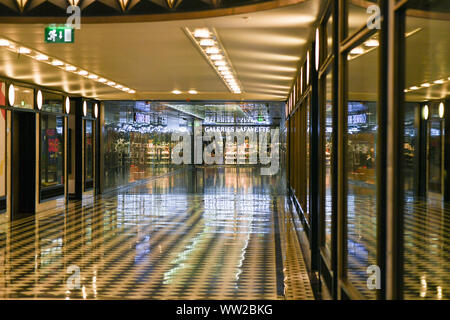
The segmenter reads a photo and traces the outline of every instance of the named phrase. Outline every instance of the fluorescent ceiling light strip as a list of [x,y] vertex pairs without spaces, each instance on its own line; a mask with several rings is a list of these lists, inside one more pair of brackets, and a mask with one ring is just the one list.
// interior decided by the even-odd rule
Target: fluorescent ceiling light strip
[[59,59],[49,56],[38,51],[24,46],[20,44],[5,38],[1,37],[0,40],[0,49],[4,48],[15,53],[27,56],[32,59],[42,63],[45,63],[76,75],[86,77],[92,81],[96,81],[105,85],[108,85],[113,88],[133,94],[137,92],[132,89],[126,88],[129,90],[122,90],[125,86],[116,83],[116,82],[108,80],[105,78],[73,65],[65,62]]
[[209,63],[214,69],[219,77],[227,87],[230,92],[237,93],[243,92],[242,88],[238,81],[238,79],[224,48],[214,28],[196,28],[194,29],[184,28],[184,30],[188,36]]

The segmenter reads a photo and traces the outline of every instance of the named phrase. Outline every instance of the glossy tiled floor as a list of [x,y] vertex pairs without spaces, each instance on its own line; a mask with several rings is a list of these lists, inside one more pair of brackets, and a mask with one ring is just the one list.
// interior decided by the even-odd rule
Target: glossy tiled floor
[[287,207],[282,178],[260,176],[256,169],[244,168],[210,168],[182,171],[93,200],[71,204],[69,209],[38,214],[35,218],[25,219],[12,224],[6,222],[0,225],[0,298],[121,299],[312,299],[313,295],[300,249]]

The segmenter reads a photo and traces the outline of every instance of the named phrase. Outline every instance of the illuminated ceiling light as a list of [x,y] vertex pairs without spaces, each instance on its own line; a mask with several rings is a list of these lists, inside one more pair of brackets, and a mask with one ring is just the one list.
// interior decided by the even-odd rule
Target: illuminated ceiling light
[[68,97],[66,97],[65,102],[65,110],[66,114],[69,114],[70,112],[70,98]]
[[41,61],[46,61],[50,58],[47,56],[42,54],[38,54],[35,58],[36,60]]
[[408,89],[410,90],[416,90],[420,88],[416,86],[415,86],[413,86]]
[[208,29],[204,28],[198,28],[200,29],[195,29],[194,33],[194,37],[199,38],[209,38],[210,36],[210,31]]
[[355,54],[353,55],[362,54],[364,53],[364,49],[360,47],[357,47],[353,49],[350,52],[350,54]]
[[430,83],[424,83],[420,85],[422,86],[420,87],[430,87]]
[[217,54],[221,51],[216,47],[214,46],[210,46],[212,47],[208,47],[206,50],[206,53],[209,54]]
[[[92,80],[96,80],[102,83],[109,81],[104,78],[98,79],[100,77],[85,70],[77,71],[81,69],[72,65],[52,57],[50,57],[35,50],[24,47],[12,41],[4,39],[0,39],[0,46],[8,47],[6,48],[14,53],[25,54],[34,59],[43,63],[46,63],[58,67],[62,67],[67,71],[79,75],[87,77]],[[117,84],[111,81],[112,82],[108,84],[113,86]],[[77,3],[80,1],[78,0],[70,0],[75,2]],[[123,0],[128,3],[128,0]]]
[[14,106],[15,100],[15,89],[13,84],[10,84],[8,91],[8,98],[9,104],[10,106]]
[[189,94],[193,94],[194,95],[198,93],[196,90],[192,89],[188,91]]
[[316,31],[315,49],[315,65],[317,71],[319,69],[320,57],[320,41],[319,32],[319,28],[317,28]]
[[30,54],[31,52],[31,50],[27,48],[24,47],[20,47],[18,51],[18,53],[23,54]]
[[98,118],[98,105],[99,104],[95,103],[94,108],[94,117],[97,118]]
[[86,118],[87,114],[87,103],[85,100],[83,103],[83,114]]
[[442,101],[439,105],[439,117],[442,119],[444,116],[444,104]]
[[410,91],[408,89],[404,89],[405,94],[406,93]]
[[129,93],[132,94],[136,93],[136,91],[134,90],[129,90]]
[[214,46],[215,44],[214,40],[210,39],[202,39],[200,42],[200,46]]
[[444,82],[445,81],[441,79],[439,80],[434,81],[435,84],[443,84]]
[[41,90],[38,90],[36,96],[36,103],[38,110],[41,110],[42,109],[43,101],[43,96]]
[[[214,28],[204,28],[192,30],[188,28],[183,28],[187,35],[214,69],[220,78],[231,92],[233,92],[232,86],[238,86],[236,79],[234,79],[235,73],[224,49]],[[237,90],[242,90],[239,86]]]
[[365,46],[370,47],[375,47],[379,46],[379,41],[375,39],[369,39],[371,40],[367,40],[364,44]]
[[109,86],[115,86],[116,84],[116,83],[112,81],[108,81],[107,84]]
[[183,93],[179,90],[176,90],[176,89],[171,92],[174,94],[178,94],[176,95]]

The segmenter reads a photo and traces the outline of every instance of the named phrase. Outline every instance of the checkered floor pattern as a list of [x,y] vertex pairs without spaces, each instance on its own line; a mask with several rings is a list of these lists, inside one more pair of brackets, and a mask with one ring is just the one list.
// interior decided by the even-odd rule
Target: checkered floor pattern
[[68,208],[39,213],[35,217],[0,224],[0,299],[51,299],[314,299],[306,269],[289,214],[285,206],[285,196],[275,184],[256,176],[255,171],[242,169],[201,172],[201,179],[195,179],[195,190],[192,190],[191,173],[180,172],[147,183],[94,199],[71,203]]

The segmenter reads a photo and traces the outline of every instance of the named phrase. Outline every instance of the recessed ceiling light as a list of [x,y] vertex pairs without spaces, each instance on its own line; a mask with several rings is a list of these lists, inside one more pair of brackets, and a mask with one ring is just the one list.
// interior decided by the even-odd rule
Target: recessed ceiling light
[[210,56],[211,60],[222,60],[223,58],[223,56],[219,54],[215,54]]
[[177,90],[173,90],[172,93],[175,94],[181,94],[181,91]]
[[441,79],[439,80],[434,81],[435,84],[443,84],[444,82],[445,81]]
[[79,71],[79,75],[84,76],[88,75],[88,72],[84,70],[80,70],[82,71]]
[[413,86],[408,89],[412,90],[416,90],[420,88],[416,86],[415,86]]
[[420,87],[430,87],[430,83],[424,83],[420,85],[422,86]]
[[131,94],[133,94],[137,91],[133,90],[130,90],[129,93]]
[[208,47],[206,50],[206,53],[209,54],[218,54],[220,51],[217,47],[213,46],[212,47]]
[[64,65],[64,63],[58,60],[53,60],[52,63],[52,65],[56,66],[60,66]]
[[116,84],[116,83],[112,81],[108,81],[110,82],[107,82],[107,85],[111,86],[115,86]]
[[94,79],[94,80],[98,79],[98,76],[94,74],[91,74],[87,77],[90,79]]
[[31,53],[31,50],[27,48],[23,47],[20,47],[18,52],[21,54],[27,54]]
[[123,87],[123,86],[119,84],[115,86],[117,89],[122,89]]
[[228,74],[223,76],[225,77],[223,78],[228,79],[234,79],[234,76],[232,74]]
[[107,82],[108,81],[104,78],[101,78],[97,81],[103,83]]
[[357,47],[355,48],[350,51],[350,54],[362,54],[364,53],[364,49],[360,47]]
[[4,39],[0,39],[0,46],[9,46],[10,44],[10,42],[8,40]]
[[215,61],[214,65],[215,64],[217,66],[225,66],[226,64],[226,62],[222,60],[218,60],[220,61]]
[[199,29],[195,29],[194,33],[194,37],[199,38],[206,38],[210,37],[210,33],[208,29],[204,28],[197,28]]
[[192,89],[188,91],[190,95],[191,94],[195,94],[194,95],[198,93],[196,90]]
[[371,39],[367,41],[364,44],[365,46],[370,47],[375,47],[379,46],[379,41],[375,39]]
[[45,61],[49,59],[49,57],[45,55],[41,54],[38,54],[35,58],[37,59],[35,60],[41,61]]
[[230,75],[231,73],[231,72],[227,70],[225,71],[220,71],[221,74],[225,76],[226,75]]
[[75,71],[78,69],[76,67],[69,65],[66,66],[66,71]]
[[218,70],[221,71],[229,71],[229,68],[226,66],[218,66]]
[[215,44],[214,40],[210,39],[202,39],[200,42],[200,46],[214,46]]

